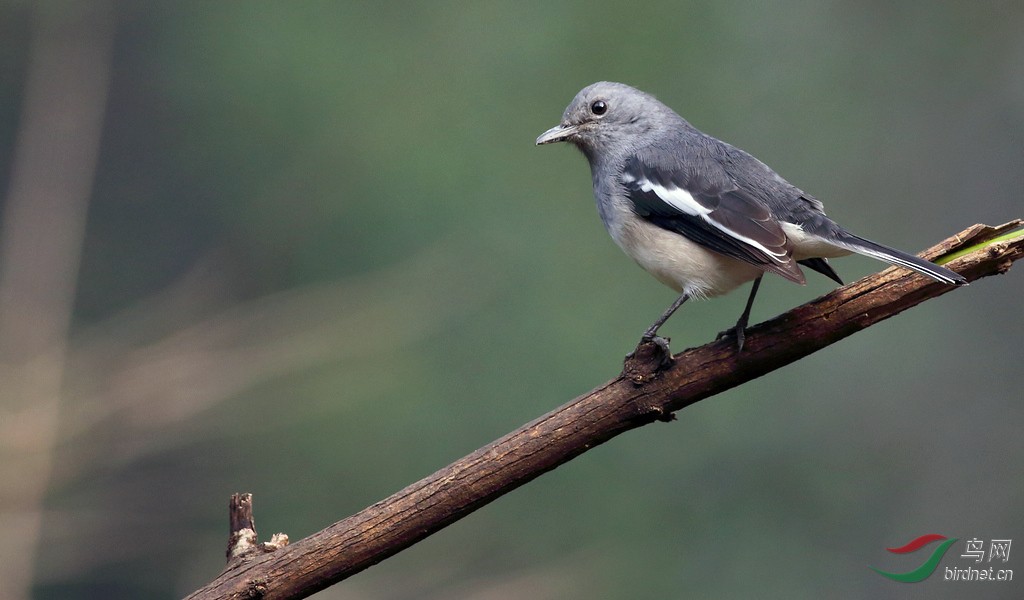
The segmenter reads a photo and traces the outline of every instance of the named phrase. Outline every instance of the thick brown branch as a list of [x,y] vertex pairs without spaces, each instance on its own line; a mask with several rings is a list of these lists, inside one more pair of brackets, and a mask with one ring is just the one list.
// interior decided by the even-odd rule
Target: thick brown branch
[[[301,598],[332,585],[396,553],[528,481],[623,432],[657,420],[668,420],[674,411],[765,374],[928,299],[955,289],[901,269],[891,268],[848,285],[748,330],[746,345],[739,355],[729,339],[682,352],[667,368],[659,369],[660,358],[653,344],[641,346],[618,377],[362,511],[292,545],[234,562],[213,582],[189,596],[193,599],[234,598]],[[946,265],[971,280],[1003,272],[1024,253],[1024,236],[983,244],[1020,225],[1019,220],[996,228],[977,225],[923,253],[933,260],[971,246],[983,245]]]

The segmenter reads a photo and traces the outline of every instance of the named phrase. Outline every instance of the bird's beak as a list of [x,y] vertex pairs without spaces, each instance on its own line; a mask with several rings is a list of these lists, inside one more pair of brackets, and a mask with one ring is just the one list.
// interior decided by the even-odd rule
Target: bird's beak
[[536,144],[540,145],[565,141],[570,137],[578,133],[578,127],[573,125],[558,125],[541,134],[536,140]]

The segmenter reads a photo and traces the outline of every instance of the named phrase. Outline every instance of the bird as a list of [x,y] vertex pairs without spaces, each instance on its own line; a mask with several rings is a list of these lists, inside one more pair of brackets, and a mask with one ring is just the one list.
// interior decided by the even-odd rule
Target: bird
[[748,282],[753,283],[744,309],[736,325],[718,336],[735,335],[738,352],[742,350],[752,305],[765,272],[799,284],[807,283],[801,265],[844,284],[827,259],[856,253],[910,269],[947,285],[967,285],[965,277],[913,255],[857,236],[826,216],[822,202],[793,185],[751,154],[699,130],[655,97],[626,84],[602,81],[583,88],[567,106],[559,123],[536,138],[536,145],[567,142],[579,149],[589,162],[598,213],[611,238],[637,264],[680,295],[642,335],[641,343],[653,341],[667,351],[669,342],[656,335],[659,329],[686,300],[721,296]]

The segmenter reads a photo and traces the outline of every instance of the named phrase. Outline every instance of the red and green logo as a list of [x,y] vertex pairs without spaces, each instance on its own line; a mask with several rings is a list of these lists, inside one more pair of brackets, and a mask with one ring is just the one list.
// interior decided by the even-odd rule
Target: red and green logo
[[926,534],[915,539],[902,546],[893,548],[885,548],[888,552],[899,554],[907,554],[915,552],[935,541],[946,540],[935,548],[930,557],[919,567],[911,571],[903,573],[892,573],[873,567],[869,567],[874,571],[888,578],[898,582],[913,583],[922,581],[930,576],[935,570],[949,548],[956,542],[958,538],[950,538],[937,534]]

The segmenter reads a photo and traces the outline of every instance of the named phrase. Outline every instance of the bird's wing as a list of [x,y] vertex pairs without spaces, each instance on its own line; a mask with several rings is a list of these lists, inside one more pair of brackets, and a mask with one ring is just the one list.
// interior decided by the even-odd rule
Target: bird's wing
[[774,219],[769,208],[752,193],[742,188],[722,170],[705,163],[703,168],[666,167],[651,164],[635,154],[626,161],[621,179],[634,212],[640,217],[660,227],[677,233],[711,250],[749,263],[798,283],[805,283],[805,278],[797,263],[793,260],[791,244],[778,221]]

